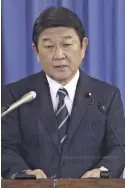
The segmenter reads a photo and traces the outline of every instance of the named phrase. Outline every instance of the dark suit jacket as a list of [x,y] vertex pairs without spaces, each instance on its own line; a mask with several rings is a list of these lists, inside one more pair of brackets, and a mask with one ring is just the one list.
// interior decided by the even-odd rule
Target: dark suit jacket
[[[60,146],[55,114],[53,108],[48,84],[44,71],[23,79],[15,83],[7,85],[3,90],[2,101],[3,104],[11,104],[22,97],[26,93],[30,91],[34,91],[37,93],[37,97],[33,101],[22,106],[2,119],[2,170],[5,168],[9,168],[8,176],[20,171],[28,169],[42,169],[48,177],[55,175],[58,177],[63,177],[80,178],[86,171],[103,166],[107,167],[112,173],[112,177],[119,177],[121,174],[125,165],[125,157],[119,145],[119,143],[115,136],[115,132],[116,134],[125,149],[125,130],[123,108],[120,96],[120,93],[118,89],[103,82],[90,77],[81,71],[80,72],[80,76],[77,87],[72,112],[68,126],[68,136],[64,144],[62,153]],[[90,91],[92,95],[92,98],[87,95]],[[104,105],[104,110],[100,107]],[[111,125],[115,131],[113,133]]]

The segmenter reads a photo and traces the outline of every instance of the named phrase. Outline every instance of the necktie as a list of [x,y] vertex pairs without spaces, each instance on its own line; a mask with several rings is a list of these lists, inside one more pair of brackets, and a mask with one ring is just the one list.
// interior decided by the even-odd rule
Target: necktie
[[59,89],[57,93],[59,96],[59,101],[56,113],[56,117],[57,121],[58,129],[60,136],[60,144],[62,144],[66,138],[67,137],[66,133],[68,120],[69,115],[68,112],[64,99],[65,99],[66,95],[68,95],[67,90],[65,89]]

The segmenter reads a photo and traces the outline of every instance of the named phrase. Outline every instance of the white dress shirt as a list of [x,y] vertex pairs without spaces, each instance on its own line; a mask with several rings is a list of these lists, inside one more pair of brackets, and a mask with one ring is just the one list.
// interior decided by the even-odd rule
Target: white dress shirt
[[59,96],[57,94],[58,89],[63,88],[65,88],[67,90],[68,94],[69,95],[65,97],[65,103],[68,110],[69,115],[71,115],[72,108],[75,94],[77,84],[79,77],[79,69],[71,81],[64,86],[63,86],[54,80],[52,79],[47,75],[46,75],[48,83],[49,83],[50,92],[53,106],[54,111],[58,110],[57,109],[58,104],[59,100]]

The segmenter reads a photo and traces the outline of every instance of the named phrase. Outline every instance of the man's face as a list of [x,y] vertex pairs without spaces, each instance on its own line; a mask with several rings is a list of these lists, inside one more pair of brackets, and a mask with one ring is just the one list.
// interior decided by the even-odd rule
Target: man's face
[[66,82],[66,83],[70,81],[73,77],[77,71],[81,63],[81,62],[85,55],[85,51],[87,44],[87,39],[85,38],[83,39],[82,46],[81,45],[79,38],[76,32],[73,28],[61,27],[55,27],[51,28],[48,28],[41,32],[38,42],[38,51],[37,51],[35,46],[33,43],[33,48],[37,56],[38,61],[39,61],[42,66],[42,68],[47,75],[53,79],[60,83]]

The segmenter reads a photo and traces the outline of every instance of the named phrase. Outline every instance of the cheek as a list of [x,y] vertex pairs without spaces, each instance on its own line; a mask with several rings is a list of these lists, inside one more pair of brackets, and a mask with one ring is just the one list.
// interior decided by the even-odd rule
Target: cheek
[[52,64],[50,62],[52,61],[51,54],[47,55],[49,54],[44,53],[40,53],[39,56],[39,60],[40,64],[44,67],[49,66],[47,65]]
[[82,51],[81,54],[81,55],[82,60],[85,56],[85,51]]
[[83,58],[83,53],[82,55],[81,51],[75,50],[71,50],[73,51],[68,51],[67,56],[67,57],[73,66],[74,63],[74,66],[78,66],[81,62]]

